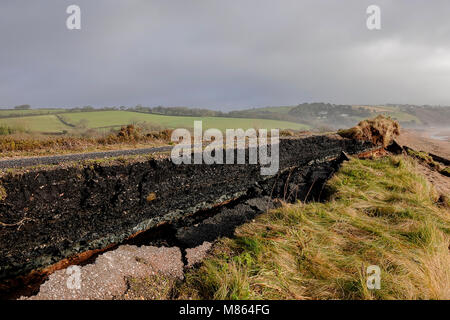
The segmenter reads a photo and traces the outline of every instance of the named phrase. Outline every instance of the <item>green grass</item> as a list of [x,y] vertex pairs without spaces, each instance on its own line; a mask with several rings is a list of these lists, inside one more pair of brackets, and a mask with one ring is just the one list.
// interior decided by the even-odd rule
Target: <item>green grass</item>
[[408,155],[409,155],[423,161],[427,163],[433,163],[434,161],[432,157],[427,153],[422,151],[416,151],[412,149],[408,149]]
[[0,118],[0,126],[6,126],[10,128],[16,128],[21,131],[40,132],[58,133],[64,130],[69,130],[70,128],[59,121],[55,115],[42,115],[38,116],[34,116],[11,118]]
[[[254,222],[241,226],[236,232],[236,238],[220,240],[212,253],[199,269],[186,273],[186,282],[179,289],[180,298],[209,299],[450,299],[450,257],[449,253],[450,229],[450,213],[448,208],[437,202],[438,196],[431,185],[416,170],[412,158],[398,156],[373,160],[362,160],[354,159],[344,164],[340,170],[328,183],[326,187],[331,196],[329,202],[287,205],[260,216]],[[378,265],[381,270],[381,290],[369,290],[366,285],[366,268],[370,265]]]
[[[418,125],[422,123],[419,118],[412,114],[405,112],[401,111],[400,108],[393,106],[353,106],[354,109],[362,107],[366,109],[372,111],[377,113],[375,114],[382,114],[390,117],[395,120],[402,122],[407,122],[414,121]],[[355,121],[360,121],[365,119],[358,117],[352,117]]]
[[386,112],[382,113],[384,114],[391,117],[393,119],[402,122],[408,122],[413,121],[418,125],[422,123],[419,118],[411,114],[405,112],[399,111],[393,111],[391,112]]
[[92,128],[117,127],[123,125],[134,123],[146,123],[155,127],[170,128],[193,128],[194,121],[203,121],[203,129],[214,128],[222,130],[229,128],[240,128],[244,129],[253,128],[263,128],[270,129],[274,128],[285,129],[292,129],[303,130],[309,128],[305,125],[299,124],[291,122],[283,121],[260,119],[229,118],[221,117],[197,117],[175,116],[170,116],[122,111],[101,111],[85,113],[85,112],[63,114],[65,118],[71,124],[76,125],[82,121],[86,122],[87,127]]
[[[306,125],[285,121],[261,119],[233,118],[217,117],[202,117],[170,116],[123,111],[98,111],[94,112],[87,112],[65,113],[60,116],[68,123],[74,126],[80,126],[84,128],[103,130],[107,131],[111,128],[117,129],[124,125],[133,124],[146,124],[155,129],[176,128],[182,128],[193,129],[194,121],[203,120],[203,129],[216,128],[221,130],[237,128],[247,129],[252,128],[258,129],[261,128],[271,129],[275,128],[284,129],[305,130],[310,128]],[[39,133],[60,133],[64,131],[72,132],[74,128],[63,123],[58,119],[56,115],[39,115],[35,116],[4,118],[0,118],[0,126],[21,129],[18,131],[25,131]],[[24,110],[25,113],[37,110]]]

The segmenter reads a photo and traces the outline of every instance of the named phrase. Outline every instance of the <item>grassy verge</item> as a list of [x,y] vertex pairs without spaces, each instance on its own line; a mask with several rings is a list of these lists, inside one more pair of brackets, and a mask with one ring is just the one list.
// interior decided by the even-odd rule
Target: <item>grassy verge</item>
[[408,155],[409,155],[428,165],[431,168],[446,176],[450,177],[450,167],[447,167],[433,160],[433,159],[428,153],[421,151],[417,151],[410,149],[408,149]]
[[58,154],[71,153],[78,153],[98,151],[102,151],[160,146],[170,144],[171,130],[151,131],[147,131],[133,125],[128,125],[113,133],[102,136],[97,135],[87,136],[41,136],[21,134],[17,135],[0,136],[0,151],[2,158],[13,157],[34,156]]
[[[344,164],[341,170],[326,184],[331,196],[329,202],[288,205],[260,216],[254,222],[241,226],[236,232],[236,239],[221,239],[207,260],[197,269],[187,273],[185,282],[179,289],[180,298],[209,299],[450,299],[450,257],[449,253],[450,213],[449,208],[437,202],[438,196],[431,185],[416,171],[414,162],[409,158],[399,156],[374,160],[352,160]],[[366,284],[366,268],[370,265],[378,265],[381,270],[381,290],[368,290]]]

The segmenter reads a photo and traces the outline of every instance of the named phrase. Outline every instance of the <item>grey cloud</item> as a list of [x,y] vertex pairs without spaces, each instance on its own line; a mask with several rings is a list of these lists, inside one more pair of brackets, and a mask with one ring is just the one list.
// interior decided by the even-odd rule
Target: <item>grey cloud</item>
[[[33,2],[22,0],[3,0],[0,7],[0,106],[12,106],[24,103],[42,107],[59,106],[166,105],[177,105],[207,107],[225,110],[254,106],[297,104],[306,101],[319,101],[356,104],[363,103],[374,104],[387,102],[450,105],[448,86],[450,82],[450,23],[450,3],[445,0],[426,1],[350,0],[346,1],[254,0],[170,0],[114,0],[76,0],[82,11],[82,31],[70,31],[65,28],[66,7],[75,1],[47,0]],[[378,4],[382,10],[382,31],[368,31],[365,26],[366,11],[368,4]]]

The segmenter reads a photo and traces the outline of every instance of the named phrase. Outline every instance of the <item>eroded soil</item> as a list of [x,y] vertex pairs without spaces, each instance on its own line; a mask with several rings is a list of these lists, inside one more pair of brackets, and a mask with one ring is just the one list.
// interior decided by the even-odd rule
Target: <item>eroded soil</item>
[[428,153],[432,153],[450,160],[450,128],[441,128],[439,129],[416,130],[410,129],[402,129],[401,133],[397,140],[399,144],[408,146],[418,151],[424,151]]

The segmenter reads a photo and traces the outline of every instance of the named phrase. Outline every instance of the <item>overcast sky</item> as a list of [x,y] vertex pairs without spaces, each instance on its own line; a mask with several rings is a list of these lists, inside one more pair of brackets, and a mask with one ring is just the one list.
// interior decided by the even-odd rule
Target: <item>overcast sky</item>
[[[313,101],[348,104],[410,103],[450,105],[450,1],[446,0],[370,0],[159,0],[39,0],[0,0],[0,106],[11,106],[28,103],[34,107],[113,106],[158,105],[204,107],[225,110],[274,105],[289,105]],[[366,27],[366,9],[371,3],[381,6],[382,30],[370,32]],[[74,3],[81,7],[82,30],[66,29],[66,7]]]

